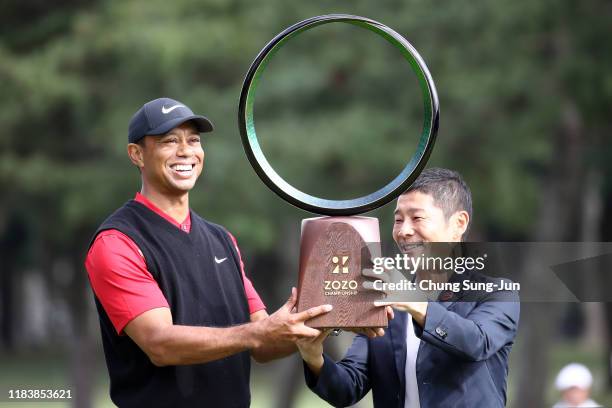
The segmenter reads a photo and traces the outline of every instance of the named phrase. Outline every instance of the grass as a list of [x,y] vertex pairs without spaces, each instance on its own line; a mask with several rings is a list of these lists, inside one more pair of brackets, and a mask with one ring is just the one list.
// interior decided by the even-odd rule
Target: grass
[[[70,367],[66,354],[38,351],[14,354],[0,354],[0,392],[0,408],[32,408],[36,407],[53,408],[66,408],[71,406],[70,402],[39,402],[8,402],[6,393],[8,388],[46,388],[64,389],[70,386]],[[566,343],[558,343],[552,348],[551,363],[548,376],[550,384],[546,391],[546,399],[551,405],[557,400],[558,394],[552,384],[557,372],[568,362],[580,362],[587,365],[592,371],[595,378],[593,389],[593,398],[605,406],[612,406],[612,393],[605,391],[605,378],[606,362],[603,351]],[[272,408],[277,396],[277,390],[281,364],[273,363],[261,366],[254,364],[251,377],[252,408]],[[108,396],[108,378],[101,351],[100,355],[92,369],[94,377],[94,407],[99,408],[114,407]],[[308,408],[329,407],[329,405],[318,398],[301,382],[299,386],[299,393],[295,408]],[[371,407],[371,396],[367,395],[361,407]],[[509,381],[510,395],[514,394],[512,376]],[[517,374],[517,370],[511,368],[511,374]],[[508,406],[513,406],[511,397]]]

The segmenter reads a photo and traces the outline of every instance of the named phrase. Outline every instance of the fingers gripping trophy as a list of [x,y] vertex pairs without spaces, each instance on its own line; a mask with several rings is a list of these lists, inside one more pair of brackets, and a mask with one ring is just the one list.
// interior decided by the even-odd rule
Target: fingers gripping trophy
[[[239,105],[239,124],[242,141],[248,160],[261,180],[273,191],[286,201],[305,210],[322,216],[302,220],[301,231],[297,310],[302,311],[321,304],[331,304],[334,308],[331,312],[308,321],[308,325],[315,328],[330,328],[361,329],[387,326],[387,318],[384,308],[374,307],[373,302],[382,298],[384,294],[363,287],[369,278],[362,270],[371,258],[380,255],[380,236],[378,219],[357,215],[375,209],[395,199],[412,184],[425,166],[433,148],[438,128],[439,116],[439,104],[435,86],[427,67],[415,48],[402,36],[390,28],[376,21],[363,17],[339,14],[313,17],[290,26],[272,39],[258,54],[248,70],[242,88]],[[406,154],[410,159],[401,172],[389,183],[373,193],[357,198],[342,200],[332,200],[314,196],[299,190],[288,183],[269,164],[258,142],[254,118],[254,105],[257,87],[261,76],[267,65],[279,48],[298,35],[319,26],[334,23],[346,23],[367,29],[383,38],[399,50],[417,77],[422,96],[424,108],[423,126],[416,150]]]

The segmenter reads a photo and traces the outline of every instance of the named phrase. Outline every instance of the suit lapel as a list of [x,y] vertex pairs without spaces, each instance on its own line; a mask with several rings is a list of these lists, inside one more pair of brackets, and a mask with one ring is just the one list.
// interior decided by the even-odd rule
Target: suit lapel
[[404,312],[400,312],[396,311],[394,319],[390,321],[389,328],[389,333],[391,340],[396,369],[400,385],[400,390],[405,390],[405,380],[406,348],[406,340],[407,314]]

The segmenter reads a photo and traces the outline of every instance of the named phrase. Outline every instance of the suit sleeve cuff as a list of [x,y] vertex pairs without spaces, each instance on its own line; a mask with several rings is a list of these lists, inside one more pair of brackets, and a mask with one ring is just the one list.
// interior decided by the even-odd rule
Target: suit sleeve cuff
[[436,342],[443,341],[447,336],[448,329],[445,325],[444,322],[447,311],[443,306],[436,302],[429,302],[427,309],[424,328],[421,328],[418,324],[414,323],[413,325],[415,329],[415,335],[422,340],[429,341],[435,339]]
[[[319,388],[319,384],[324,383],[329,383],[325,380],[332,376],[332,367],[335,363],[325,354],[323,354],[324,363],[318,376],[313,373],[305,362],[303,362],[306,385],[312,390],[316,392]],[[319,380],[324,379],[321,381]]]

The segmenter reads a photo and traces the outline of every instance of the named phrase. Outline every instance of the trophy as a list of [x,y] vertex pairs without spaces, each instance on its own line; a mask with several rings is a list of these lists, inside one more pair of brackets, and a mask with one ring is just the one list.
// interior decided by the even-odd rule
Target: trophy
[[[286,201],[305,210],[322,216],[302,220],[299,268],[297,310],[301,311],[322,304],[333,304],[333,311],[306,322],[312,328],[342,328],[346,329],[387,327],[387,318],[383,307],[374,307],[373,302],[384,297],[384,293],[365,288],[364,283],[370,279],[363,271],[372,258],[380,254],[380,232],[377,218],[356,215],[378,208],[396,198],[412,184],[426,164],[434,145],[439,119],[439,104],[435,86],[428,69],[423,60],[414,47],[398,33],[379,22],[363,17],[339,14],[312,17],[292,25],[273,38],[259,53],[251,65],[244,80],[239,103],[239,124],[242,141],[248,160],[259,177],[269,188]],[[410,65],[419,82],[424,104],[424,115],[423,126],[416,150],[402,171],[391,182],[369,195],[345,200],[331,200],[310,195],[295,188],[282,178],[269,164],[258,142],[254,119],[254,103],[257,86],[264,69],[277,50],[294,37],[317,26],[338,22],[351,24],[365,28],[381,36],[399,50]]]

